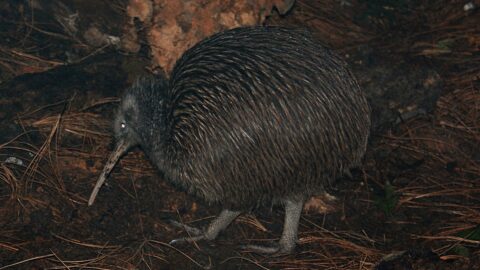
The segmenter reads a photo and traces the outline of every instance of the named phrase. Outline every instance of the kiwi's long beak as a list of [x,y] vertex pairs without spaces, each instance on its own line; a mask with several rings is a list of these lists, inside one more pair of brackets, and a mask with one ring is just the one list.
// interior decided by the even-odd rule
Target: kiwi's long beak
[[128,151],[131,145],[124,140],[119,140],[116,145],[115,149],[113,151],[110,155],[106,164],[100,176],[99,177],[93,190],[88,201],[88,206],[91,206],[95,200],[96,197],[101,187],[104,183],[107,177],[110,173],[118,161],[119,161],[120,157]]

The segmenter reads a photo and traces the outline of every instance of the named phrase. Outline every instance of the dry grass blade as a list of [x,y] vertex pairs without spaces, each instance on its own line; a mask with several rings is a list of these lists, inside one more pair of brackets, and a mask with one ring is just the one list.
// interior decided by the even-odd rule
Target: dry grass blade
[[[39,165],[41,161],[50,150],[50,146],[53,140],[55,135],[59,129],[61,119],[62,115],[57,115],[55,123],[50,132],[48,136],[43,143],[28,165],[22,177],[22,181],[25,181],[25,189],[29,188],[30,186],[29,182],[33,179]],[[62,183],[59,188],[64,191],[64,185]],[[27,192],[27,190],[24,191]]]
[[[62,128],[64,131],[79,137],[90,138],[97,138],[106,137],[109,135],[106,131],[109,126],[103,118],[99,115],[94,113],[82,112],[71,112],[66,114],[62,118]],[[49,129],[53,126],[57,125],[58,120],[58,116],[49,116],[28,124],[33,127],[38,128],[41,132]]]
[[79,240],[75,239],[69,239],[58,235],[54,233],[52,233],[52,237],[53,236],[64,241],[77,245],[90,248],[103,249],[118,249],[122,246],[116,245],[106,245],[108,244],[101,245],[95,244],[85,243]]
[[45,254],[47,255],[38,256],[34,257],[21,261],[11,264],[0,267],[0,270],[11,268],[15,266],[16,267],[25,263],[37,260],[45,259],[46,258],[52,257],[55,255],[53,254]]
[[249,214],[247,215],[242,215],[238,217],[235,221],[235,222],[247,224],[255,228],[260,231],[265,232],[269,231],[268,230],[255,216]]
[[96,100],[89,104],[88,104],[79,110],[80,112],[84,112],[93,108],[101,106],[112,103],[118,103],[120,100],[120,98],[116,97],[108,97],[97,100]]
[[358,245],[350,241],[344,239],[340,239],[326,236],[306,236],[299,239],[299,244],[320,244],[323,246],[331,246],[339,248],[345,251],[349,251],[366,256],[370,256],[378,254],[378,250],[373,249]]
[[179,253],[189,260],[197,266],[203,269],[208,269],[211,267],[207,266],[204,266],[185,253],[173,246],[167,243],[162,242],[154,240],[148,240],[149,243],[154,244],[155,244],[167,247]]
[[0,243],[0,249],[5,249],[12,252],[16,252],[20,250],[19,249],[12,246],[8,244],[2,243]]
[[19,181],[15,176],[11,169],[7,167],[4,163],[0,163],[1,172],[0,173],[0,180],[1,180],[6,183],[10,190],[8,193],[9,194],[9,198],[10,200],[14,200],[20,197],[19,191],[20,187]]
[[413,238],[417,238],[431,240],[439,240],[452,241],[458,243],[466,243],[480,245],[480,241],[475,240],[471,240],[460,237],[450,236],[428,236],[412,235]]
[[255,265],[256,266],[260,269],[262,269],[266,270],[271,269],[262,265],[258,262],[257,261],[244,257],[239,256],[235,257],[230,257],[220,262],[220,264],[223,264],[229,261],[234,260],[241,260],[246,261],[250,263]]
[[0,45],[0,65],[5,67],[16,76],[26,73],[31,73],[42,72],[64,64],[63,62],[56,61],[42,58],[19,50],[15,48],[7,48]]

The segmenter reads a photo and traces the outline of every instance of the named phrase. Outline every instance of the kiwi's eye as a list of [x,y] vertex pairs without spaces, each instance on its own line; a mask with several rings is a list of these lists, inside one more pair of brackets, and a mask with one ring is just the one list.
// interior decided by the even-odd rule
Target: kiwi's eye
[[121,129],[125,129],[126,127],[126,123],[124,122],[123,121],[120,125]]

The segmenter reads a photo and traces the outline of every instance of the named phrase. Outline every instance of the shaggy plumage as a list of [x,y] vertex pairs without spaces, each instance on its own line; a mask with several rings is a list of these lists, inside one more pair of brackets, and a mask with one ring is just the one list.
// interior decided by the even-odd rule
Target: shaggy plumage
[[[185,53],[177,62],[169,80],[162,77],[149,77],[141,79],[125,92],[118,115],[115,120],[115,133],[120,146],[114,152],[124,152],[136,144],[145,151],[152,162],[163,172],[169,181],[208,203],[216,203],[235,213],[229,216],[227,225],[240,212],[262,204],[281,203],[287,205],[293,201],[297,212],[305,199],[316,193],[322,192],[324,186],[360,163],[365,150],[370,127],[369,108],[366,99],[346,65],[336,54],[320,45],[305,31],[272,27],[236,28],[217,34],[199,43]],[[106,166],[113,167],[121,154],[116,154]],[[104,170],[104,178],[112,168]]]

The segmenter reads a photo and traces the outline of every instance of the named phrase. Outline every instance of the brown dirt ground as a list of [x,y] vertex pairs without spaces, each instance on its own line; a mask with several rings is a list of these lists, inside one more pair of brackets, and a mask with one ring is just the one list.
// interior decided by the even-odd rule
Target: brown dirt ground
[[[293,10],[285,16],[273,16],[266,23],[307,27],[328,45],[346,54],[366,43],[380,52],[426,60],[436,66],[445,83],[444,92],[432,113],[411,119],[373,138],[362,168],[354,173],[353,179],[343,179],[330,191],[339,198],[334,212],[327,214],[307,212],[302,216],[296,253],[288,256],[268,257],[241,251],[237,245],[278,239],[283,221],[281,208],[263,209],[239,218],[213,243],[201,242],[189,245],[169,246],[168,240],[186,234],[168,223],[172,219],[199,226],[205,225],[221,208],[204,205],[167,184],[138,150],[128,154],[114,171],[92,207],[85,206],[88,196],[111,148],[111,131],[110,122],[120,89],[129,84],[135,75],[144,71],[149,59],[122,56],[112,52],[114,57],[99,58],[76,43],[22,24],[25,11],[2,16],[10,23],[0,26],[0,79],[0,119],[2,124],[0,147],[0,269],[373,269],[480,269],[480,24],[478,10],[464,11],[464,1],[431,1],[427,4],[417,4],[412,1],[297,1]],[[84,61],[63,68],[65,49],[73,46]],[[62,94],[61,102],[53,103]]]

